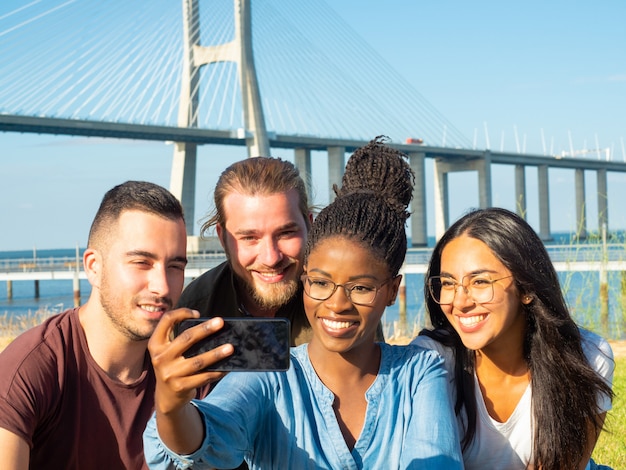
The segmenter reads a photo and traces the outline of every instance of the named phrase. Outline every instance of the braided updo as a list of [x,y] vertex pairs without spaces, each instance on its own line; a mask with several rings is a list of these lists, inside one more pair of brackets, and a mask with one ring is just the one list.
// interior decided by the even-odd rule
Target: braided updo
[[379,136],[354,152],[347,164],[341,188],[333,187],[337,198],[318,214],[309,233],[305,254],[305,265],[311,251],[323,240],[336,236],[341,236],[358,242],[370,250],[377,258],[386,263],[392,276],[397,275],[404,261],[407,248],[405,225],[410,214],[407,210],[411,200],[414,182],[414,175],[403,153],[384,144],[383,137]]

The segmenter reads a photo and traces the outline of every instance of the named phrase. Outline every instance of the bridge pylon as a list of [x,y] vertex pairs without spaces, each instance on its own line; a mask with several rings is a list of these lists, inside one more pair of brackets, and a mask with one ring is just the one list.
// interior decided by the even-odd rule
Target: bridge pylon
[[[204,65],[221,62],[235,62],[238,67],[244,126],[242,138],[245,138],[249,157],[270,156],[269,141],[266,129],[253,55],[250,0],[234,0],[235,35],[232,41],[218,45],[206,46],[200,45],[200,24],[198,0],[182,0],[183,14],[183,62],[181,92],[179,106],[178,127],[198,127],[199,70]],[[181,202],[185,211],[187,231],[189,235],[193,235],[196,174],[197,144],[186,142],[175,142],[170,184],[170,190]]]

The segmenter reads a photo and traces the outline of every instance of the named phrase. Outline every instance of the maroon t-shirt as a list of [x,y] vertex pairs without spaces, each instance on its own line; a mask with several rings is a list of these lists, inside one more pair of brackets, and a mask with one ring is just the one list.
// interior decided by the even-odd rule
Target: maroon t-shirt
[[0,355],[0,426],[22,437],[30,446],[30,468],[95,469],[145,469],[142,434],[154,408],[155,375],[147,352],[143,373],[135,383],[128,385],[111,378],[97,365],[88,350],[85,335],[78,318],[78,309],[70,309],[49,319],[16,338]]

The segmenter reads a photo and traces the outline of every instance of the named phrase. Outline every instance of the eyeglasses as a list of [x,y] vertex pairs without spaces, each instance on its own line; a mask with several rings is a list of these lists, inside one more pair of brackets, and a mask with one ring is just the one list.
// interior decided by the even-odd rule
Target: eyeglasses
[[322,301],[328,299],[334,294],[338,287],[343,287],[348,298],[353,304],[368,306],[373,304],[380,289],[392,279],[391,278],[378,285],[366,283],[361,281],[354,282],[350,282],[343,284],[337,284],[325,278],[312,277],[305,274],[301,276],[305,293],[313,299]]
[[493,284],[498,281],[512,277],[512,275],[505,276],[497,279],[492,279],[488,276],[484,275],[478,275],[469,278],[468,283],[463,283],[463,279],[459,282],[452,278],[443,276],[433,276],[428,279],[428,286],[431,296],[435,302],[441,305],[449,305],[453,303],[458,287],[462,287],[466,295],[475,302],[480,304],[490,302],[494,296],[494,289]]

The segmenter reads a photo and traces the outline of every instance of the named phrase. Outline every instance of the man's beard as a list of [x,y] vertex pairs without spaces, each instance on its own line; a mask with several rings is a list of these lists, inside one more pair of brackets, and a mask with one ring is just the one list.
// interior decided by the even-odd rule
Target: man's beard
[[[105,314],[115,329],[131,341],[144,341],[150,338],[156,326],[157,321],[148,329],[139,327],[135,322],[132,316],[131,306],[146,303],[157,302],[156,298],[148,300],[135,297],[127,302],[123,298],[116,296],[114,289],[110,286],[106,271],[103,271],[100,291],[99,294],[100,302]],[[161,299],[158,301],[167,303],[171,309],[171,302],[167,299]]]
[[245,290],[250,298],[263,310],[272,310],[277,309],[288,303],[294,297],[298,291],[298,281],[293,279],[269,284],[263,284],[263,289],[259,289],[257,285],[253,282],[251,283],[241,277],[237,276],[238,281]]
[[[299,287],[299,278],[289,279],[274,283],[265,283],[255,280],[250,269],[237,264],[239,268],[245,270],[249,277],[243,277],[233,268],[233,273],[238,289],[242,289],[248,298],[254,301],[257,306],[262,310],[276,310],[285,305],[298,293]],[[290,258],[280,269],[285,270],[291,265],[297,265],[297,260]],[[234,263],[228,248],[224,245],[224,250],[229,263],[232,267]]]

